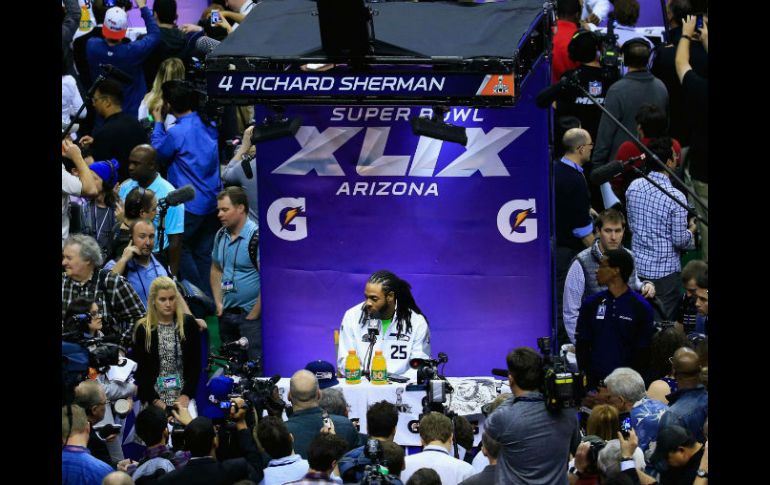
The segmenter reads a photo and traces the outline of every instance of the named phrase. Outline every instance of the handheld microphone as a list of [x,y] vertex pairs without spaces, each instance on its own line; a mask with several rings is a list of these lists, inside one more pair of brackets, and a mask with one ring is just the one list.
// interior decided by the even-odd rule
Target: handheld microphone
[[170,207],[176,206],[182,203],[192,200],[195,196],[195,190],[192,185],[188,184],[169,193],[166,197],[159,200],[158,202],[159,206],[164,204]]
[[626,165],[638,160],[644,160],[646,157],[645,153],[638,156],[632,157],[625,161],[613,160],[593,170],[591,174],[590,179],[593,184],[600,185],[611,180],[616,176],[622,174]]
[[129,84],[133,83],[133,78],[129,75],[123,71],[110,64],[99,64],[99,66],[104,72],[107,76],[115,79],[125,84]]
[[222,345],[222,349],[239,348],[243,350],[247,349],[249,345],[249,341],[246,337],[242,337],[235,341],[228,343]]

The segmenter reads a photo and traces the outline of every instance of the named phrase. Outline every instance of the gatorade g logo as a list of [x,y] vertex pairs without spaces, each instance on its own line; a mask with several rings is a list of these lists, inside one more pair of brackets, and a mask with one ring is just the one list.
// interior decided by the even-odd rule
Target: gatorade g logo
[[515,243],[525,243],[533,241],[537,238],[537,221],[533,216],[536,212],[536,202],[534,198],[523,200],[513,200],[504,204],[499,211],[497,217],[497,222],[498,230],[505,239]]
[[293,198],[288,197],[275,200],[270,206],[267,212],[267,219],[268,225],[273,234],[279,238],[288,241],[297,241],[307,238],[308,234],[305,207],[305,198]]

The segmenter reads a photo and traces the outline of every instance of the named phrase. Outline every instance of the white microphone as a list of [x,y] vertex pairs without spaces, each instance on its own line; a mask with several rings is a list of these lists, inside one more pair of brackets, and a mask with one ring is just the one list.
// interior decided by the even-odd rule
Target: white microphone
[[244,350],[248,348],[249,344],[249,340],[245,337],[241,337],[241,338],[237,340],[223,345],[222,347],[223,349],[234,348],[239,348]]

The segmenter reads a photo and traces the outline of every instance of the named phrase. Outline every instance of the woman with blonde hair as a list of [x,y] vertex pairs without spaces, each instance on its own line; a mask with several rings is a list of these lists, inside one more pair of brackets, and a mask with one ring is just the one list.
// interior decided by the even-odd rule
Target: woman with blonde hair
[[[145,95],[138,109],[138,118],[140,121],[148,118],[155,108],[163,105],[162,91],[161,87],[166,81],[175,80],[184,80],[185,76],[185,66],[181,59],[175,57],[171,57],[163,61],[160,65],[151,90]],[[172,115],[168,114],[165,121],[165,127],[168,128],[175,122],[176,118]]]
[[175,282],[170,277],[162,276],[155,279],[150,286],[146,316],[137,321],[134,331],[134,358],[137,363],[136,379],[139,398],[143,403],[150,403],[162,409],[175,404],[187,408],[196,392],[201,370],[201,359],[200,338],[197,324],[193,316],[182,312],[182,297],[178,292]]
[[594,435],[606,441],[616,438],[617,431],[620,431],[620,425],[618,412],[614,406],[603,404],[593,407],[589,416],[586,427],[586,431],[588,435]]

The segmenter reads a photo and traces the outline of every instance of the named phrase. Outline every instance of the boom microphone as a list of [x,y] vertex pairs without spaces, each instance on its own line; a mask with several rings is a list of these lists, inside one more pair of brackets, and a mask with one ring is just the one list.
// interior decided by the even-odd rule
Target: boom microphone
[[591,174],[590,179],[593,184],[600,185],[613,179],[614,177],[623,173],[625,166],[632,162],[639,160],[644,160],[646,157],[645,153],[638,156],[632,157],[625,161],[614,160],[609,162],[594,169]]
[[165,204],[170,207],[176,206],[182,203],[192,200],[195,196],[195,190],[192,185],[188,184],[169,193],[166,197],[159,200],[158,203],[160,205]]
[[133,83],[133,78],[129,75],[123,71],[110,64],[99,64],[99,66],[104,72],[107,76],[115,79],[125,84],[129,84]]

